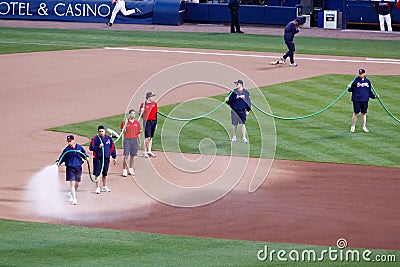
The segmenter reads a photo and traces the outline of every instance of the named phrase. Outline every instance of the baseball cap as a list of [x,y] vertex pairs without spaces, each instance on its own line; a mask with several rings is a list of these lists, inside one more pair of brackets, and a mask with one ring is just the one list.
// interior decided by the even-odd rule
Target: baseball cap
[[67,142],[74,140],[74,136],[72,135],[68,135],[66,138]]
[[234,84],[239,84],[239,82],[242,86],[243,85],[243,81],[239,79],[236,81],[234,81]]
[[359,72],[359,74],[365,73],[365,69],[361,68],[360,68],[358,72]]
[[146,98],[147,100],[150,96],[151,97],[156,95],[152,92],[147,92],[146,94]]

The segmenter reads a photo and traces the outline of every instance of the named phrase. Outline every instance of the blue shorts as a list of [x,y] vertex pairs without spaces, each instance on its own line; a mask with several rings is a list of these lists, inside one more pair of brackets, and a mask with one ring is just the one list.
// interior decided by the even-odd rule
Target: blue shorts
[[367,113],[368,106],[368,102],[353,101],[353,109],[355,114],[356,114],[360,113],[361,110],[361,113],[365,114]]
[[124,150],[123,155],[126,156],[136,156],[138,151],[138,139],[136,138],[125,138],[123,142],[123,148]]
[[146,120],[148,121],[144,121],[144,128],[145,128],[144,132],[145,138],[151,137],[152,138],[156,129],[157,121],[155,120]]
[[82,168],[81,166],[77,167],[66,166],[66,181],[70,181],[81,182]]
[[[102,158],[93,158],[93,175],[97,177],[100,176],[100,173],[102,165]],[[109,167],[110,160],[109,158],[105,158],[104,161],[104,165],[102,174],[103,176],[107,176]]]
[[247,118],[246,114],[246,110],[231,110],[231,116],[232,124],[234,125],[241,124],[245,124],[246,122],[246,118]]

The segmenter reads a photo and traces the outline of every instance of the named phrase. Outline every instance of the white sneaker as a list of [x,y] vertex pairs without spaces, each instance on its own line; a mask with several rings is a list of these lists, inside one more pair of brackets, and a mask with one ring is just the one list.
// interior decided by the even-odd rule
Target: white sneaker
[[147,152],[143,152],[143,156],[144,158],[148,158],[149,157]]
[[98,186],[95,191],[96,194],[100,194],[100,188]]
[[291,63],[290,66],[292,67],[296,67],[299,66],[295,63]]
[[67,192],[69,193],[67,194],[69,199],[67,200],[71,202],[74,200],[74,199],[71,192]]
[[129,172],[125,169],[123,169],[122,174],[123,177],[127,177],[128,173]]
[[147,155],[150,157],[156,157],[156,155],[151,152],[147,152]]
[[135,175],[135,173],[133,169],[134,168],[129,168],[129,174],[131,175]]
[[370,131],[364,126],[362,130],[364,130],[362,131],[368,133]]
[[280,57],[280,59],[282,62],[282,64],[286,64],[287,63],[286,60],[282,57],[284,56]]
[[232,137],[231,141],[234,143],[236,142],[236,136]]
[[242,139],[242,143],[248,143],[248,139],[244,138]]
[[106,186],[105,185],[102,189],[102,192],[111,192],[111,190]]
[[355,126],[351,126],[350,131],[352,133],[356,132],[355,131]]
[[77,204],[77,199],[73,199],[72,204],[73,205],[77,205],[78,203]]

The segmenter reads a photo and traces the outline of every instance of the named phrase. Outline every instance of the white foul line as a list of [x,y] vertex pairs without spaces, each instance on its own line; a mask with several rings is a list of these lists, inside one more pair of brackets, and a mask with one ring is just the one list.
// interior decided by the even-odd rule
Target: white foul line
[[[243,54],[228,53],[210,52],[191,51],[175,50],[155,49],[133,48],[111,47],[106,47],[103,49],[129,51],[146,52],[171,53],[184,54],[207,55],[220,56],[246,57],[257,58],[268,58],[277,59],[280,57],[274,56],[265,55]],[[315,58],[299,57],[295,58],[300,60],[321,61],[340,62],[363,63],[389,64],[396,64],[400,65],[400,60],[392,59],[379,59],[367,58],[364,60],[339,59],[323,58]]]

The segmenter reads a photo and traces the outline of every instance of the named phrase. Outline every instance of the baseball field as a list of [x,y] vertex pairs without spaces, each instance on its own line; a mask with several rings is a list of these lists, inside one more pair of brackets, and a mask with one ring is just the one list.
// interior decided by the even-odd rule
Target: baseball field
[[[329,38],[324,30],[316,29],[315,33],[305,30],[296,37],[296,69],[285,65],[269,65],[285,51],[281,36],[262,28],[249,28],[245,35],[234,35],[222,32],[198,29],[188,32],[141,29],[107,30],[99,26],[89,29],[52,28],[51,23],[42,28],[10,27],[9,22],[0,21],[0,47],[1,143],[4,154],[0,170],[0,199],[1,265],[8,266],[259,266],[397,266],[400,256],[400,198],[399,119],[400,56],[397,52],[399,34],[385,35],[377,32],[363,33],[367,40],[347,32],[340,38]],[[96,195],[86,170],[78,193],[79,204],[73,207],[65,198],[68,190],[63,166],[55,177],[46,177],[45,170],[49,170],[66,145],[65,136],[72,133],[85,148],[100,124],[118,130],[128,108],[138,108],[146,91],[154,91],[162,113],[169,117],[160,115],[153,148],[158,157],[147,159],[139,154],[135,161],[135,177],[122,177],[122,143],[117,141],[117,165],[110,166],[109,185],[113,192]],[[252,96],[253,108],[247,123],[249,144],[231,143],[230,112],[223,102],[236,79],[243,79]],[[346,87],[355,77],[359,68],[364,68],[380,99],[371,99],[368,111],[368,133],[361,132],[361,117],[355,133],[350,133],[352,106]],[[225,184],[210,187],[225,178]],[[256,190],[248,190],[256,183]]]

